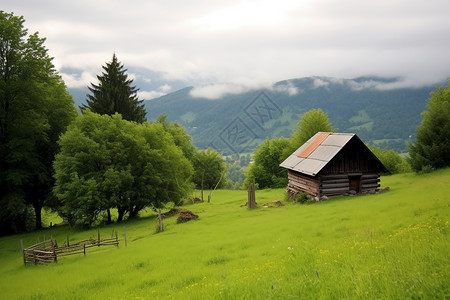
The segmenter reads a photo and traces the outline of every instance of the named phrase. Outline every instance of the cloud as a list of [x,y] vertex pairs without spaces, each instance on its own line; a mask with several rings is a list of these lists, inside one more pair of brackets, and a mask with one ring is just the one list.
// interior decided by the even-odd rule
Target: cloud
[[287,81],[286,83],[275,85],[272,86],[272,90],[279,92],[286,93],[290,96],[293,96],[299,93],[299,89],[296,87],[294,85],[291,81]]
[[[285,79],[312,76],[324,76],[342,78],[353,78],[369,74],[379,76],[402,78],[402,83],[417,86],[444,81],[450,74],[450,39],[445,38],[450,30],[450,1],[444,0],[423,1],[391,0],[368,1],[350,0],[344,2],[335,0],[225,1],[194,0],[190,1],[153,1],[135,0],[132,6],[123,1],[93,1],[83,0],[66,2],[53,0],[31,1],[3,0],[2,9],[24,16],[29,32],[39,31],[41,36],[47,38],[45,44],[59,69],[74,67],[98,75],[101,65],[110,60],[114,51],[125,67],[140,67],[163,73],[169,79],[178,79],[203,86],[192,91],[212,99],[217,99],[217,95],[250,90],[256,86]],[[71,85],[82,80],[65,75]],[[314,81],[315,87],[323,87],[321,79]],[[220,83],[211,86],[207,83]],[[379,85],[388,87],[394,84]]]
[[325,87],[329,85],[329,82],[326,81],[320,78],[314,78],[313,85],[314,89],[322,87]]
[[77,88],[86,87],[90,85],[90,83],[95,83],[97,82],[97,78],[93,75],[86,71],[84,71],[80,74],[69,74],[60,72],[60,74],[65,83],[68,88]]
[[167,94],[168,93],[166,93],[159,91],[138,91],[137,94],[138,98],[141,99],[149,100],[153,99],[158,98]]
[[215,100],[223,97],[228,94],[240,94],[257,88],[246,85],[231,83],[220,83],[216,84],[205,85],[193,88],[190,92],[190,96],[197,98],[202,98],[211,100]]
[[170,85],[166,84],[165,84],[161,86],[156,90],[150,91],[138,91],[137,94],[138,98],[142,99],[149,100],[161,97],[172,91],[172,87]]

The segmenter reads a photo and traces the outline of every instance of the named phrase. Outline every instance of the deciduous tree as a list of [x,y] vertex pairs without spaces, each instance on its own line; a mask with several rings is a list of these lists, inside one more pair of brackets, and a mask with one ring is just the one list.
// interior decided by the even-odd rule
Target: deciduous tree
[[65,216],[73,223],[89,226],[96,220],[100,213],[116,207],[118,211],[118,222],[127,214],[131,217],[136,216],[139,211],[146,207],[160,208],[167,202],[179,203],[188,192],[190,188],[190,178],[193,172],[191,164],[184,156],[182,152],[175,144],[171,135],[165,131],[161,124],[152,124],[148,123],[138,124],[124,120],[117,114],[111,116],[94,114],[90,111],[77,118],[62,137],[60,141],[61,151],[56,157],[55,163],[56,179],[55,192],[62,204],[61,214]]
[[204,150],[197,150],[193,158],[193,162],[194,172],[193,181],[197,188],[201,188],[202,198],[203,201],[203,189],[213,189],[217,186],[218,188],[226,186],[226,179],[224,178],[226,171],[226,165],[222,156],[220,153],[210,148]]
[[318,132],[332,132],[337,131],[332,126],[328,118],[327,114],[322,111],[319,107],[318,109],[313,109],[303,114],[297,126],[297,130],[292,134],[291,139],[291,145],[289,149],[287,148],[285,155],[289,155],[297,149],[307,141]]
[[259,188],[275,188],[284,187],[287,183],[287,176],[286,171],[279,167],[279,164],[286,158],[285,149],[290,146],[291,140],[281,137],[270,140],[268,138],[254,151],[254,163],[250,165],[247,174],[246,180],[243,184],[248,185],[254,178]]
[[0,232],[4,233],[25,230],[26,226],[28,206],[32,206],[34,210],[35,227],[41,228],[41,209],[51,197],[51,192],[54,181],[52,163],[55,153],[59,150],[56,142],[61,134],[76,115],[72,97],[68,93],[64,84],[55,69],[44,45],[45,40],[36,33],[29,35],[23,25],[24,18],[0,11]]
[[430,95],[427,106],[427,110],[422,113],[422,122],[416,131],[416,140],[414,144],[410,144],[410,162],[413,169],[418,172],[424,169],[435,169],[450,166],[450,79],[446,87],[439,87],[433,92]]

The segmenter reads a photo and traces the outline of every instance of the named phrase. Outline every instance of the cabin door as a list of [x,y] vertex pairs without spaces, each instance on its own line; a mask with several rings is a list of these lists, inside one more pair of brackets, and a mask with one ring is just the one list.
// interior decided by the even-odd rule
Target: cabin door
[[361,176],[349,176],[349,191],[353,190],[354,191],[357,193],[360,193],[361,191]]

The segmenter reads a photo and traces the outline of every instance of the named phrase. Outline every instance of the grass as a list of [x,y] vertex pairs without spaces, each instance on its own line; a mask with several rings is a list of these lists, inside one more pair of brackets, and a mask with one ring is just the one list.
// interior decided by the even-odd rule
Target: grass
[[[425,175],[406,174],[382,177],[382,185],[391,187],[391,191],[383,194],[351,197],[340,197],[309,205],[289,204],[276,208],[262,208],[262,203],[283,199],[284,189],[256,191],[259,208],[252,210],[242,207],[247,198],[246,191],[217,190],[214,194],[211,202],[185,206],[201,217],[196,221],[176,225],[176,217],[165,219],[165,232],[154,235],[157,219],[152,213],[146,213],[139,219],[84,231],[63,227],[44,230],[31,233],[0,238],[0,299],[154,299],[163,298],[186,299],[327,299],[345,298],[354,299],[422,299],[450,297],[449,229],[450,199],[447,186],[450,181],[450,168]],[[116,230],[123,236],[123,226],[127,228],[128,246],[95,248],[88,249],[86,257],[79,255],[60,258],[58,263],[44,266],[23,266],[19,244],[21,238],[27,246],[34,243],[37,237],[52,236],[60,243],[64,242],[68,233],[72,242],[96,236],[98,228],[104,237]]]

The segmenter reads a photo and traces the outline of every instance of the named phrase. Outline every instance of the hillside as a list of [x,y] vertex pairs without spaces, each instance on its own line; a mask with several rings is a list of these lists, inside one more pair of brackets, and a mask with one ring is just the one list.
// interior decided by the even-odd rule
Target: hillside
[[[391,191],[384,194],[333,198],[327,201],[310,205],[302,205],[291,203],[275,208],[263,208],[263,203],[283,198],[284,189],[257,191],[256,196],[259,208],[252,210],[240,206],[247,201],[247,192],[219,190],[214,193],[211,203],[189,204],[185,206],[200,216],[198,220],[177,225],[175,216],[165,219],[165,231],[155,235],[156,216],[150,211],[139,219],[84,231],[66,226],[0,238],[0,289],[3,299],[279,299],[444,299],[450,295],[449,227],[450,215],[450,200],[447,186],[450,179],[450,168],[423,175],[405,174],[382,177],[382,186],[391,186]],[[24,267],[20,251],[20,239],[27,246],[35,243],[37,239],[52,236],[61,244],[69,237],[71,242],[97,236],[97,230],[104,236],[109,236],[115,230],[119,232],[120,247],[89,248],[85,257],[83,254],[59,258],[57,264]],[[128,247],[124,246],[123,235],[125,225],[128,239]]]
[[196,145],[201,148],[213,147],[225,154],[250,152],[266,137],[284,136],[288,137],[294,130],[298,121],[303,113],[314,108],[321,108],[327,113],[332,124],[342,132],[350,132],[358,134],[364,141],[384,148],[393,149],[399,152],[407,152],[407,142],[413,140],[416,127],[421,123],[420,113],[425,110],[429,94],[436,86],[416,88],[394,88],[398,83],[397,79],[387,78],[364,77],[353,79],[341,79],[321,77],[309,77],[278,82],[268,89],[254,90],[237,94],[226,94],[214,100],[192,96],[195,88],[189,87],[146,102],[147,116],[152,120],[162,113],[167,113],[169,120],[178,120],[193,137]]

